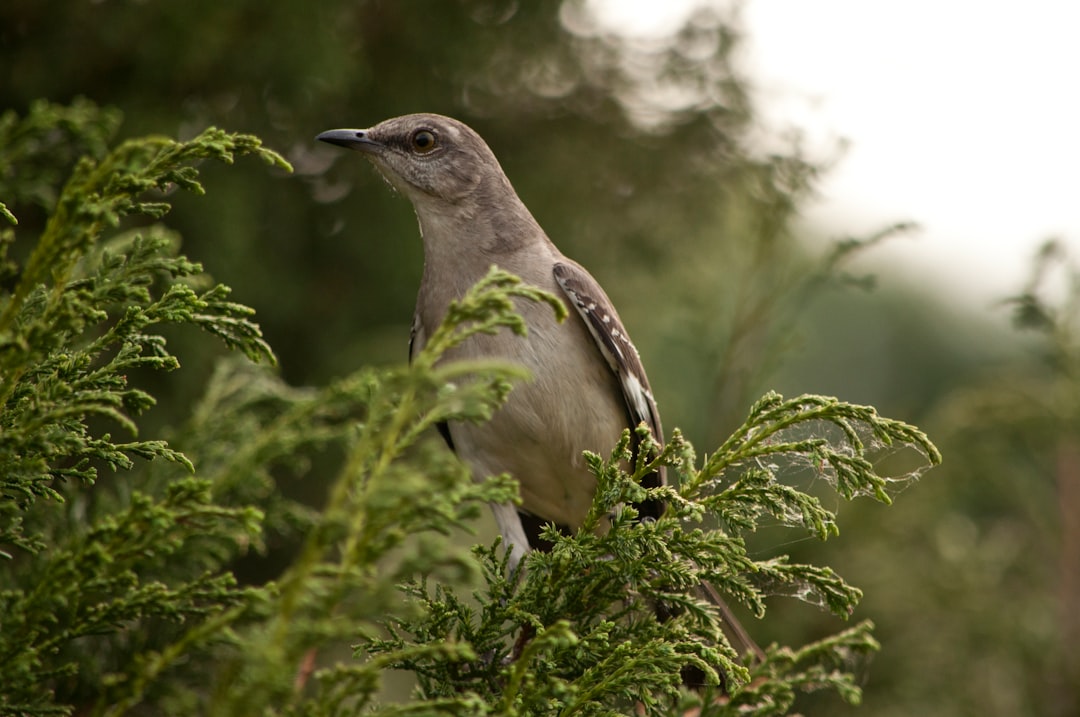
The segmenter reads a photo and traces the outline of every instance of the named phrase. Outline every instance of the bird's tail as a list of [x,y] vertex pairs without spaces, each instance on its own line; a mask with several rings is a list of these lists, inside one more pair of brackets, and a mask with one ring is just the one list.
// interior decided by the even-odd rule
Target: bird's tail
[[701,582],[702,591],[721,613],[725,635],[731,645],[739,656],[742,657],[751,652],[756,662],[764,662],[765,654],[761,647],[755,642],[713,585],[707,582]]

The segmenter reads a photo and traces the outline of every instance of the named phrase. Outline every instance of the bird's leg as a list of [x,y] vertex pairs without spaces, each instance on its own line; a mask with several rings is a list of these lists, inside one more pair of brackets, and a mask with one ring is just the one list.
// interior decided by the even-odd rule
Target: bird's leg
[[491,504],[492,511],[504,543],[510,552],[509,565],[511,574],[518,572],[518,567],[521,561],[529,550],[529,542],[523,527],[516,507],[510,503]]

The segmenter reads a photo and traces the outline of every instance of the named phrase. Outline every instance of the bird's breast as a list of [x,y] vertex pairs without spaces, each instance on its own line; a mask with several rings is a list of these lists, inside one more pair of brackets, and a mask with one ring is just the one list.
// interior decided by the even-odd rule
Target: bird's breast
[[523,509],[543,519],[573,528],[581,523],[590,506],[596,482],[587,469],[581,453],[587,450],[608,456],[628,423],[617,379],[609,369],[580,318],[573,312],[562,324],[555,321],[549,307],[531,304],[519,307],[526,315],[529,332],[524,338],[505,333],[494,336],[474,336],[446,358],[496,358],[520,364],[531,372],[532,380],[517,384],[505,404],[487,424],[452,424],[451,431],[456,450],[478,477],[507,472],[519,482]]

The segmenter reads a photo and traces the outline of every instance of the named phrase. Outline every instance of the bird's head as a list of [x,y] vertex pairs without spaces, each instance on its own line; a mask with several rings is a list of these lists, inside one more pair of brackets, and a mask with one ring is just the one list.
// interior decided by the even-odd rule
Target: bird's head
[[482,138],[468,126],[451,118],[434,114],[412,114],[386,120],[368,129],[334,129],[319,134],[316,139],[361,152],[374,164],[390,183],[411,200],[418,210],[425,204],[436,203],[458,204],[475,193],[478,188],[495,180],[500,184],[506,181],[498,162]]

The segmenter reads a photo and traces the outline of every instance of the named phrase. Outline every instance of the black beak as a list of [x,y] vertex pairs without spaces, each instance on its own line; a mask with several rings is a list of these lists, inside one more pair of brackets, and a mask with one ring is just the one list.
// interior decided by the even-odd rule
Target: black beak
[[368,134],[368,130],[346,129],[336,129],[320,133],[316,138],[317,140],[351,149],[362,151],[381,146],[379,143],[371,139]]

